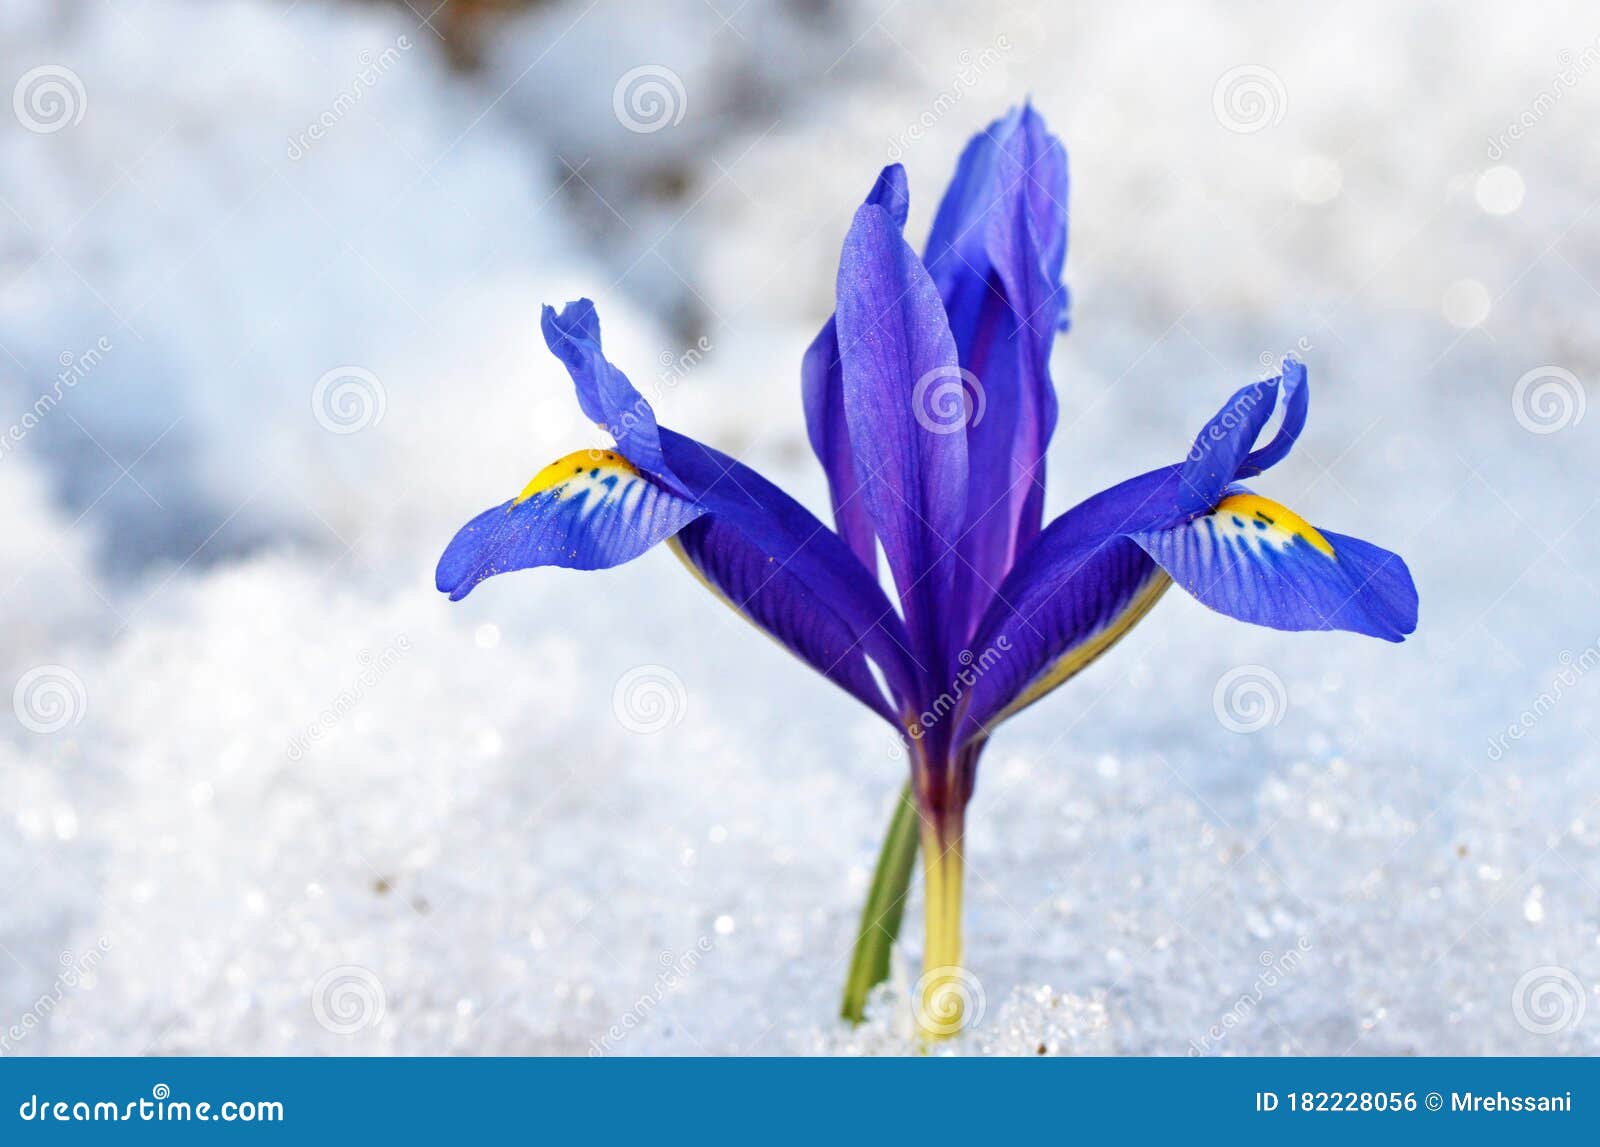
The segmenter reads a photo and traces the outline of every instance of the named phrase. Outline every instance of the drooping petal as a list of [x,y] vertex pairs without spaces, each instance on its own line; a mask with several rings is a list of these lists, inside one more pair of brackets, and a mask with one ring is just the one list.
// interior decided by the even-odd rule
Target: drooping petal
[[[803,660],[861,697],[866,677],[865,658],[879,666],[897,700],[913,696],[919,676],[904,626],[872,575],[856,560],[842,540],[806,509],[757,472],[703,443],[663,428],[662,441],[669,462],[716,527],[685,537],[682,555],[720,595]],[[883,714],[881,691],[872,689],[876,707]]]
[[[972,638],[971,656],[988,666],[965,695],[957,744],[985,738],[994,724],[1050,692],[1111,646],[1175,582],[1209,607],[1241,620],[1285,630],[1345,630],[1399,642],[1417,626],[1417,596],[1409,572],[1399,556],[1360,540],[1316,529],[1293,512],[1233,484],[1236,476],[1269,466],[1283,458],[1304,426],[1307,402],[1305,370],[1290,358],[1281,377],[1242,388],[1208,423],[1185,462],[1140,476],[1095,496],[1055,520],[1022,555]],[[1268,446],[1250,453],[1281,392],[1285,409],[1281,427]]]
[[613,436],[619,453],[669,488],[679,488],[662,456],[658,428],[652,406],[621,371],[611,364],[601,351],[600,323],[593,302],[585,298],[568,303],[560,313],[545,305],[542,315],[542,329],[549,349],[562,361],[574,381],[580,405],[587,417]]
[[[648,421],[626,422],[629,448],[643,441],[652,459],[647,463],[628,454],[628,461],[743,537],[748,553],[726,559],[731,562],[760,560],[779,568],[810,592],[805,599],[824,602],[868,655],[878,664],[899,696],[907,696],[912,680],[905,630],[875,580],[837,536],[775,485],[741,463],[693,439],[656,425],[652,413]],[[582,303],[571,305],[557,322],[566,335],[552,339],[552,348],[565,360],[582,396],[596,380],[614,396],[637,394],[622,372],[604,356],[592,307]],[[767,626],[757,611],[766,599],[753,602],[750,620],[787,644],[804,636],[799,629]],[[718,530],[716,553],[726,555],[736,549],[726,530]],[[713,568],[698,570],[710,585],[731,574]],[[806,661],[811,637],[804,646],[790,645]],[[696,546],[694,553],[712,553],[710,547]],[[641,396],[637,402],[647,414],[650,408]],[[887,175],[881,183],[892,188],[893,178]],[[833,667],[813,664],[827,674]]]
[[[807,350],[802,361],[802,393],[809,440],[827,478],[836,527],[862,564],[874,572],[877,567],[876,541],[867,504],[859,495],[860,488],[850,444],[849,429],[844,410],[843,387],[836,323],[832,315]],[[910,207],[904,168],[895,163],[882,170],[865,202],[884,207],[902,230]]]
[[927,263],[947,308],[966,384],[977,393],[968,437],[969,477],[967,518],[953,612],[969,627],[987,605],[992,591],[1040,529],[1044,494],[1044,456],[1057,419],[1057,404],[1048,366],[1051,347],[1066,307],[1066,292],[1059,280],[1065,250],[1067,180],[1065,151],[1030,106],[993,123],[968,145],[937,215],[927,248]]
[[690,524],[668,543],[713,595],[824,676],[835,682],[892,724],[899,725],[896,715],[870,671],[862,642],[820,594],[787,566],[752,544],[748,536],[719,516],[707,515]]
[[[839,537],[757,472],[694,440],[658,426],[648,404],[604,354],[593,306],[582,300],[558,315],[546,308],[545,329],[552,350],[567,364],[586,410],[619,411],[630,394],[629,416],[612,423],[618,451],[580,451],[541,471],[518,498],[478,516],[457,534],[439,564],[436,582],[456,599],[493,574],[543,564],[595,569],[624,562],[691,525],[700,527],[673,548],[712,591],[811,665],[898,726],[897,706],[917,684],[905,628],[876,582]],[[882,672],[895,697],[892,706],[873,676],[868,660]],[[624,457],[624,449],[639,449],[645,458]]]
[[519,496],[478,515],[458,532],[440,559],[436,572],[436,587],[458,601],[482,581],[497,574],[539,566],[556,566],[588,570],[608,568],[630,561],[699,517],[703,508],[656,483],[613,451],[582,450],[563,458],[540,471]]
[[1171,519],[1180,484],[1179,467],[1168,467],[1122,483],[1080,504],[1051,523],[1023,555],[1001,586],[970,644],[971,663],[985,667],[966,692],[956,743],[984,736],[999,721],[1021,710],[1070,678],[1106,650],[1153,606],[1170,582],[1163,571],[1126,533]]
[[965,424],[959,417],[951,425],[933,418],[924,403],[960,378],[955,346],[940,298],[928,273],[902,237],[894,219],[881,207],[869,204],[859,208],[841,254],[837,288],[837,322],[845,407],[858,481],[895,580],[917,655],[938,668],[951,652],[941,614],[949,600],[956,563],[955,549],[965,520],[967,466]]
[[1231,617],[1283,630],[1345,630],[1397,642],[1416,628],[1418,601],[1411,575],[1400,556],[1361,540],[1319,530],[1282,505],[1237,487],[1208,514],[1169,528],[1135,534],[1132,538],[1184,588],[1206,606]]

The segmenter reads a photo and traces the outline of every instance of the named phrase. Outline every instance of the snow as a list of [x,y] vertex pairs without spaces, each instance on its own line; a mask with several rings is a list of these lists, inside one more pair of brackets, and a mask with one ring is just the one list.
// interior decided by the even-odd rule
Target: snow
[[[1026,92],[1066,140],[1072,159],[1072,330],[1054,357],[1063,416],[1051,457],[1052,508],[1178,455],[1224,395],[1291,349],[1310,364],[1314,414],[1296,455],[1256,485],[1317,522],[1400,550],[1421,588],[1422,629],[1404,645],[1239,627],[1174,593],[1098,666],[995,738],[969,818],[967,956],[984,1019],[940,1051],[997,1054],[1592,1054],[1600,1049],[1600,805],[1595,421],[1581,413],[1600,356],[1595,155],[1585,130],[1600,109],[1600,45],[1577,17],[1484,4],[1404,16],[1385,6],[1115,11],[1103,6],[905,6],[546,3],[491,27],[478,71],[452,70],[437,34],[404,6],[37,2],[0,14],[0,79],[61,67],[68,117],[44,132],[0,116],[0,435],[55,397],[0,453],[0,685],[26,684],[0,732],[0,1053],[895,1053],[910,1050],[908,993],[920,961],[915,899],[892,980],[859,1030],[833,1019],[856,917],[904,764],[883,726],[718,606],[662,552],[605,575],[547,571],[493,580],[453,607],[431,588],[431,565],[454,528],[556,456],[594,440],[536,330],[539,304],[595,296],[612,354],[655,399],[663,421],[733,451],[819,509],[826,503],[798,410],[798,356],[824,315],[847,217],[884,161],[907,163],[919,235],[965,136]],[[619,80],[656,67],[667,118],[633,131],[614,112]]]

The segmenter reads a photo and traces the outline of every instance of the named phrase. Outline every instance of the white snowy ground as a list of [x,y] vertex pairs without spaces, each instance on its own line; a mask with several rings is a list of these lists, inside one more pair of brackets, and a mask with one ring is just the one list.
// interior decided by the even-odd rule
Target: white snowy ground
[[[613,357],[654,393],[664,420],[735,452],[821,508],[797,399],[798,354],[829,308],[833,265],[849,214],[884,161],[908,164],[919,235],[966,135],[1029,92],[1071,150],[1073,330],[1054,360],[1063,413],[1051,460],[1053,507],[1181,454],[1201,421],[1268,358],[1298,347],[1311,368],[1314,414],[1296,455],[1257,486],[1319,522],[1402,551],[1422,592],[1422,628],[1406,645],[1247,629],[1173,594],[1111,656],[995,739],[970,813],[968,951],[985,1014],[950,1050],[1011,1053],[1594,1053],[1600,1035],[1600,771],[1595,742],[1600,421],[1580,406],[1600,370],[1599,24],[1588,14],[1486,4],[1404,15],[1387,6],[838,5],[564,0],[500,28],[475,74],[450,71],[434,33],[402,5],[38,1],[0,14],[0,78],[16,98],[0,126],[0,431],[16,426],[0,458],[0,683],[19,690],[0,732],[0,1052],[39,1053],[751,1053],[907,1051],[904,974],[857,1033],[832,1019],[851,935],[882,825],[904,769],[881,725],[711,602],[664,552],[600,576],[547,571],[497,579],[453,607],[431,589],[432,563],[455,527],[560,453],[594,441],[535,329],[538,303],[595,295]],[[660,131],[627,131],[612,98],[625,72],[668,69]],[[1217,688],[1237,670],[1266,686],[1268,725],[1246,734]],[[915,901],[899,964],[918,962]],[[701,362],[665,369],[705,339]]]

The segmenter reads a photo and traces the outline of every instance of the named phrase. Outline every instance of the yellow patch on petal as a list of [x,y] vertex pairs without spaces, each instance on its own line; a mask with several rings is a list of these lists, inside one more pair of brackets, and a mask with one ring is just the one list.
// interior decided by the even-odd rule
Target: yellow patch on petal
[[584,449],[572,453],[546,466],[533,477],[513,502],[513,507],[521,504],[535,495],[572,481],[586,474],[596,479],[603,475],[616,475],[639,476],[639,471],[621,455],[609,450]]
[[1265,533],[1275,541],[1280,539],[1286,544],[1297,536],[1330,558],[1337,558],[1333,547],[1311,524],[1281,504],[1254,494],[1238,494],[1223,499],[1212,513],[1217,516],[1231,514],[1240,519],[1265,527]]

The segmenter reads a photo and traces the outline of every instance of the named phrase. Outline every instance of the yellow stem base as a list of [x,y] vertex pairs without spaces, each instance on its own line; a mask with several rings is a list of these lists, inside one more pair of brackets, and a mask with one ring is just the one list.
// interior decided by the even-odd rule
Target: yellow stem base
[[959,827],[945,833],[925,823],[921,832],[925,897],[925,936],[923,974],[913,989],[913,1011],[919,1034],[925,1043],[955,1036],[975,1019],[975,980],[962,966],[962,935],[961,931],[963,868],[962,841]]

